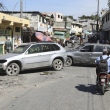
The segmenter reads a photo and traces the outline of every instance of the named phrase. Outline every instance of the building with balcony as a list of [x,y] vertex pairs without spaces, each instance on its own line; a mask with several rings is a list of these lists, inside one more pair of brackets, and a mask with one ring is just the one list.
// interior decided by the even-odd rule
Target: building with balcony
[[54,21],[57,22],[63,22],[63,14],[62,13],[54,12],[41,12],[44,14],[52,14],[54,18]]

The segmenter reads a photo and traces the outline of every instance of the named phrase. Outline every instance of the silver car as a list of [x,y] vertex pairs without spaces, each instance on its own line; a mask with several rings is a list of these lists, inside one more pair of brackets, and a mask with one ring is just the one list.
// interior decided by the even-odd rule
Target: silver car
[[1,71],[5,71],[7,75],[16,75],[21,71],[28,69],[34,68],[45,67],[53,67],[53,69],[57,71],[61,70],[63,66],[66,62],[67,58],[67,54],[65,49],[63,47],[56,43],[50,42],[41,42],[37,43],[25,43],[21,45],[17,48],[8,54],[2,55],[0,57],[0,69]]
[[80,46],[73,50],[69,51],[67,51],[67,57],[68,55],[67,61],[67,65],[70,66],[73,64],[71,63],[82,63],[91,64],[95,64],[95,60],[100,56],[101,56],[104,48],[106,48],[110,50],[110,45],[104,44],[99,44],[91,43],[93,44],[89,43],[87,43],[82,46]]

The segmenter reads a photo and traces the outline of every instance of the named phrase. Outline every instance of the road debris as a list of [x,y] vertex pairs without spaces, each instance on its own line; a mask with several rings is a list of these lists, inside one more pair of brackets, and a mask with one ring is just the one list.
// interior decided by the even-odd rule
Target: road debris
[[51,74],[49,75],[55,74],[55,72],[45,71],[43,72],[41,72],[40,75],[46,75]]

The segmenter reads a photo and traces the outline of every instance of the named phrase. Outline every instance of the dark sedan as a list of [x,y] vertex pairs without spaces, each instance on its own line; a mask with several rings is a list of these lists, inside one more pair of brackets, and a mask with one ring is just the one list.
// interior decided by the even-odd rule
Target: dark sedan
[[95,60],[100,56],[101,56],[104,48],[110,49],[110,45],[105,44],[101,45],[103,44],[96,44],[92,43],[94,44],[88,43],[82,46],[77,47],[76,49],[67,51],[68,60],[67,61],[67,65],[70,66],[73,64],[71,63],[82,63],[91,64],[95,64]]

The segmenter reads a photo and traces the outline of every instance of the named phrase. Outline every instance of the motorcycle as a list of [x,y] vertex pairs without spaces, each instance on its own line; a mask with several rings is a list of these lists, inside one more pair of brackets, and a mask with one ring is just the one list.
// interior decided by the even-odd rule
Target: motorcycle
[[71,43],[72,48],[76,47],[75,46],[75,43]]
[[100,72],[100,74],[97,74],[97,83],[96,81],[97,89],[99,88],[97,87],[101,87],[101,94],[104,95],[106,89],[110,87],[110,85],[109,81],[110,75],[105,72]]

